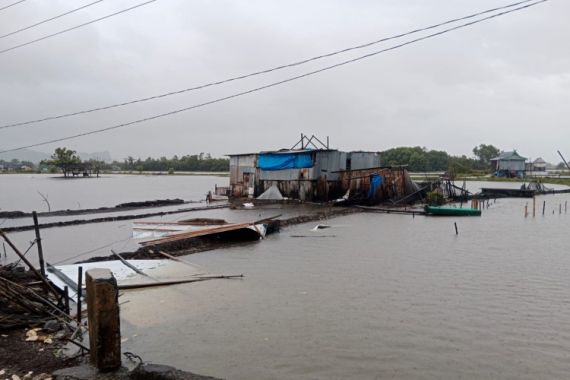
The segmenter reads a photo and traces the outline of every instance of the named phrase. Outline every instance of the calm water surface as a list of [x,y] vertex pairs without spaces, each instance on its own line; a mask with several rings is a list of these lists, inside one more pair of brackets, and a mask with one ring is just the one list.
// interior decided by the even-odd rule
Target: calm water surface
[[77,178],[65,179],[59,175],[25,174],[0,175],[0,211],[47,211],[47,205],[40,195],[41,192],[48,200],[52,210],[73,209],[73,210],[111,206],[126,202],[173,198],[179,198],[187,201],[194,200],[203,200],[208,190],[213,190],[215,184],[226,187],[229,179],[225,177],[214,176],[158,175],[103,175],[99,178]]
[[[433,218],[378,214],[357,214],[329,220],[330,229],[311,231],[315,223],[294,226],[259,242],[187,256],[186,260],[212,273],[245,274],[244,280],[218,280],[158,289],[126,292],[120,299],[131,301],[122,305],[123,350],[136,352],[148,361],[172,365],[199,373],[231,379],[296,379],[387,378],[410,379],[565,379],[570,371],[570,271],[569,237],[570,215],[564,212],[564,205],[570,197],[566,194],[537,197],[538,217],[523,217],[526,199],[505,199],[492,202],[481,218]],[[106,223],[45,231],[53,254],[60,258],[114,239],[128,239],[131,223]],[[274,213],[278,210],[215,210],[204,214],[233,220],[250,220],[260,213]],[[12,234],[22,245],[31,234]],[[542,200],[547,202],[545,217],[541,215]],[[455,235],[454,222],[458,223],[459,235]],[[127,240],[119,244],[137,244]],[[164,279],[173,273],[163,272]]]

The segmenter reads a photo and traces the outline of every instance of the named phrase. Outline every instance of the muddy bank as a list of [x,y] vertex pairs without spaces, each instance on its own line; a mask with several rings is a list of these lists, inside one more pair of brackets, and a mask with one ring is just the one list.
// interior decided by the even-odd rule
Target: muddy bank
[[[227,208],[231,206],[227,204],[219,204],[221,205],[205,206],[201,207],[187,208],[176,210],[130,215],[123,215],[112,217],[107,217],[88,219],[43,223],[39,224],[40,229],[88,224],[129,220],[139,219],[156,216],[160,216],[197,211],[201,211],[213,209]],[[34,230],[34,225],[25,225],[27,226],[6,227],[1,230],[5,232],[17,232]],[[123,211],[126,209],[118,210],[119,211]]]
[[[211,239],[207,237],[197,237],[158,247],[142,247],[133,252],[121,252],[120,255],[125,259],[164,259],[165,257],[158,252],[162,250],[173,256],[182,256],[215,249],[232,247],[249,244],[257,244],[262,241],[245,242],[241,241],[224,241],[216,239]],[[286,219],[278,219],[267,229],[267,234],[276,233],[279,229],[294,225],[315,221],[323,220],[356,213],[365,212],[361,209],[355,208],[337,208],[335,207],[309,214],[293,217]],[[93,257],[87,260],[81,261],[79,263],[93,262],[113,260],[118,259],[113,255]]]
[[[61,348],[61,344],[46,344],[42,342],[34,342],[26,341],[26,329],[17,329],[9,331],[4,331],[0,337],[0,356],[1,360],[0,371],[5,371],[1,377],[4,378],[12,378],[12,375],[16,375],[22,378],[32,370],[31,379],[37,378],[40,374],[49,374],[59,369],[74,366],[80,363],[81,358],[68,358],[56,356],[57,351]],[[44,378],[51,377],[46,375]]]
[[[139,209],[169,206],[182,204],[195,203],[201,203],[198,201],[186,201],[176,198],[178,199],[151,200],[147,201],[122,203],[112,207],[103,207],[91,209],[67,210],[61,210],[46,212],[39,212],[36,214],[40,217],[67,216],[117,212],[121,212]],[[32,217],[32,212],[14,211],[4,211],[0,213],[0,218],[11,219],[23,218],[28,217]]]

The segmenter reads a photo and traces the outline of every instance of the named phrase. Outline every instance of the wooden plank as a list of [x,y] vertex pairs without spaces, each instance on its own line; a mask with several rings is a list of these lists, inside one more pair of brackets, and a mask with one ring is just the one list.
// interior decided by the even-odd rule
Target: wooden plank
[[171,236],[148,241],[139,243],[144,246],[151,246],[166,243],[174,242],[187,239],[204,236],[220,233],[232,231],[250,227],[253,224],[249,223],[244,223],[242,224],[233,224],[225,226],[203,229],[196,231],[185,232]]

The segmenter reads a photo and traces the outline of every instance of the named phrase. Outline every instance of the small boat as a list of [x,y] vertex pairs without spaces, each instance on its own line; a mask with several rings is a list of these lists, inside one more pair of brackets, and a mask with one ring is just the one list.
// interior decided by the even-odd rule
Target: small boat
[[537,192],[533,189],[523,189],[501,188],[481,188],[481,197],[494,198],[510,197],[523,198],[532,198]]
[[424,209],[426,214],[432,216],[481,216],[481,210],[473,208],[457,208],[445,206],[434,206],[426,205]]

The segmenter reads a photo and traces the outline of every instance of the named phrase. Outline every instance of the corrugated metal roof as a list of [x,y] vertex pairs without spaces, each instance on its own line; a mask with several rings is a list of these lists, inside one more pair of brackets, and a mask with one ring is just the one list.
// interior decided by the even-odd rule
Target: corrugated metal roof
[[293,149],[295,150],[287,149],[280,149],[282,150],[266,151],[261,151],[260,154],[297,154],[311,152],[329,152],[336,151],[338,150],[332,149]]
[[238,153],[236,154],[226,154],[225,156],[231,157],[232,156],[245,156],[256,155],[260,153]]
[[293,149],[295,150],[287,149],[281,149],[279,150],[274,150],[262,151],[255,153],[246,153],[230,154],[226,154],[226,156],[246,156],[250,155],[269,154],[297,154],[309,152],[330,152],[339,151],[336,149]]
[[523,157],[518,154],[516,150],[508,152],[501,152],[501,154],[497,157],[496,157],[491,160],[501,160],[506,161],[510,160],[519,161],[524,161],[528,159],[524,157]]

